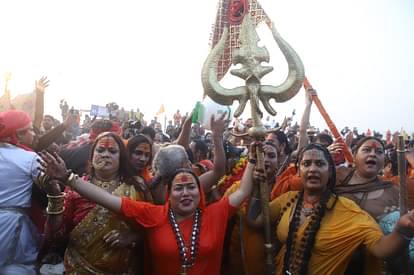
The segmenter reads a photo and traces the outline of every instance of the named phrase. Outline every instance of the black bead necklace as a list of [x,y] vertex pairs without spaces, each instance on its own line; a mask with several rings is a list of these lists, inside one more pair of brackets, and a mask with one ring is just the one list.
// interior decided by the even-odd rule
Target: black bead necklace
[[199,245],[199,241],[201,222],[201,210],[197,208],[194,217],[191,236],[191,240],[190,253],[187,252],[188,250],[186,246],[177,222],[173,211],[170,207],[169,212],[169,220],[175,235],[179,251],[181,262],[181,275],[185,275],[188,268],[194,265],[198,252]]

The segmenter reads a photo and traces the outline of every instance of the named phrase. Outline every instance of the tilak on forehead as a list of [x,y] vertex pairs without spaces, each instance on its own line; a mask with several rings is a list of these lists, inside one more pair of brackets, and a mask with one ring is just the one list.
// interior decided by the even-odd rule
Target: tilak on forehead
[[376,140],[370,140],[366,141],[363,145],[363,147],[369,147],[375,149],[382,148],[382,145]]
[[115,140],[111,137],[104,137],[99,140],[97,145],[100,147],[109,148],[115,148],[117,144]]
[[184,172],[176,175],[173,180],[173,183],[183,184],[188,183],[193,183],[194,181],[193,175],[189,173]]
[[143,152],[149,152],[151,151],[151,147],[150,144],[146,143],[143,143],[139,144],[136,148],[136,150],[139,150]]

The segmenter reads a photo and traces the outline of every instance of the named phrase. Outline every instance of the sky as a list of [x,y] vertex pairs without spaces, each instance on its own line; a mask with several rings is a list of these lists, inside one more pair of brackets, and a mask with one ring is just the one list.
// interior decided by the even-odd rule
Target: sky
[[[144,113],[147,120],[151,119],[163,103],[168,117],[178,109],[183,113],[190,111],[197,101],[202,101],[201,68],[210,50],[209,41],[218,1],[214,0],[146,1],[74,0],[70,1],[54,0],[43,1],[1,0],[0,5],[0,87],[4,86],[3,75],[7,72],[13,73],[9,85],[12,96],[33,91],[35,80],[44,75],[51,80],[45,96],[45,112],[60,118],[59,101],[64,98],[69,105],[79,109],[89,109],[91,104],[102,105],[114,101],[127,110],[139,108]],[[300,55],[308,78],[316,90],[324,106],[339,129],[345,126],[356,127],[362,131],[373,129],[380,131],[404,129],[414,133],[414,124],[411,120],[414,114],[414,71],[411,66],[414,62],[414,1],[408,0],[312,0],[261,0],[260,2],[282,36]],[[258,29],[261,42],[270,52],[270,64],[276,70],[262,79],[262,84],[279,85],[287,77],[287,66],[267,27],[263,26]],[[303,89],[289,102],[272,104],[279,113],[273,119],[280,122],[295,109],[296,115],[295,120],[299,120],[304,107],[305,95]],[[311,114],[311,124],[325,130],[326,124],[314,107]],[[221,83],[228,88],[241,84],[240,80],[228,74]],[[250,116],[246,110],[243,117]]]

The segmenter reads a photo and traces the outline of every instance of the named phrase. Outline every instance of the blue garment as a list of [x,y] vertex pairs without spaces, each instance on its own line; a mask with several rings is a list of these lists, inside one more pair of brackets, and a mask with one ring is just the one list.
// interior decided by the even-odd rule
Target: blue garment
[[[37,161],[38,155],[33,152],[29,152],[10,144],[4,143],[0,143],[0,243],[0,270],[11,269],[13,265],[31,270],[34,266],[38,254],[39,246],[39,232],[25,212],[31,205],[31,196],[33,183],[39,173],[38,169],[39,165]],[[25,273],[30,275],[30,272]]]
[[[384,234],[387,235],[391,233],[392,232],[400,217],[400,213],[398,211],[394,211],[381,218],[379,222],[381,228]],[[413,266],[414,268],[414,239],[410,241],[409,248],[409,252],[410,262]]]

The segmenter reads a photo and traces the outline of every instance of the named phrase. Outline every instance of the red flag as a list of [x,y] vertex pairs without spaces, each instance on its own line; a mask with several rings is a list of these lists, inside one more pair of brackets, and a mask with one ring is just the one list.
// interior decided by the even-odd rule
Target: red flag
[[234,50],[240,48],[240,43],[239,36],[243,19],[245,15],[250,14],[250,15],[255,26],[264,21],[270,26],[271,23],[269,18],[257,0],[219,0],[218,8],[217,12],[216,19],[210,39],[211,43],[211,48],[214,48],[220,39],[225,27],[229,27],[229,37],[226,43],[224,53],[217,62],[217,79],[221,80],[227,72],[231,65]]

